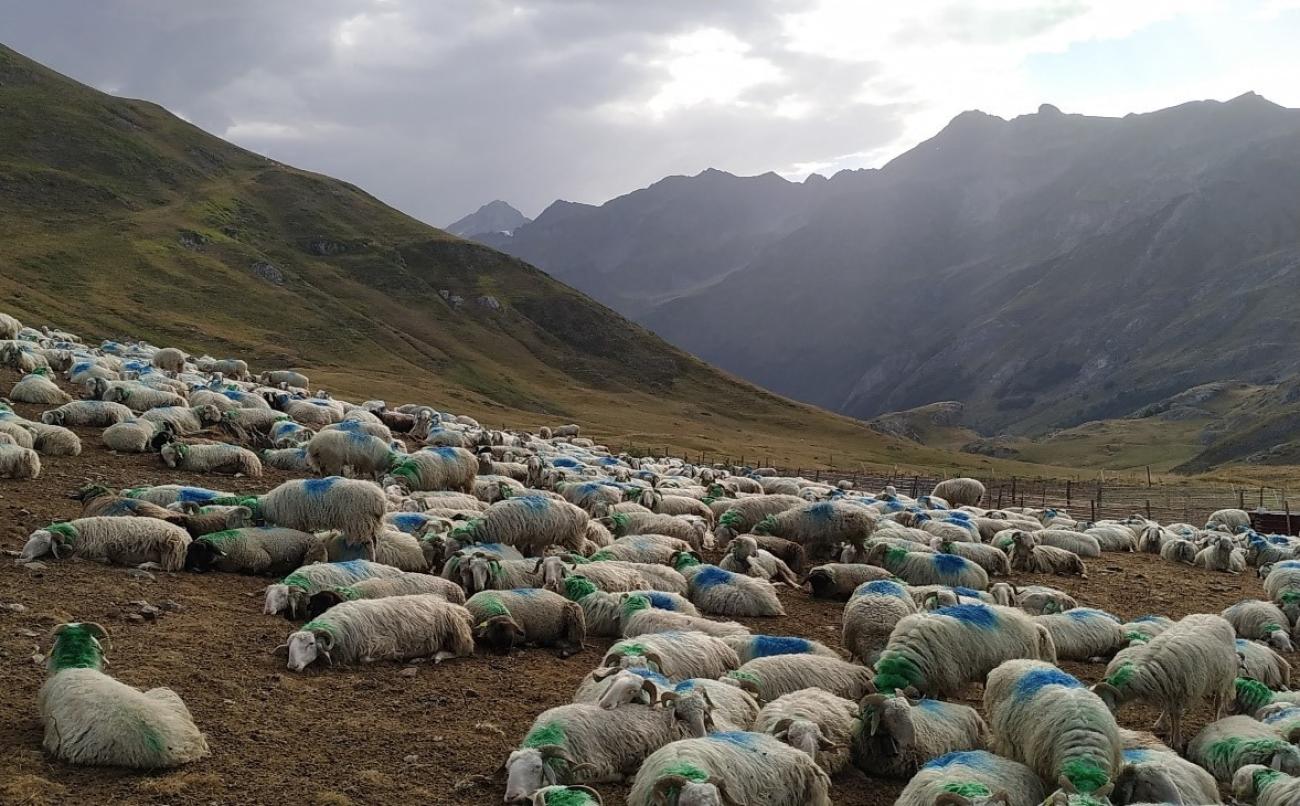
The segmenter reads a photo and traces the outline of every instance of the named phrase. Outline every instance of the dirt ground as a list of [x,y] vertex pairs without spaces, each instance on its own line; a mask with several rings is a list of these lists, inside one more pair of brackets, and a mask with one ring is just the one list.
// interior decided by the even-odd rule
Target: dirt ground
[[[124,569],[73,560],[53,561],[36,573],[5,559],[0,564],[0,782],[0,804],[319,804],[499,804],[505,783],[493,774],[539,713],[569,701],[579,681],[597,662],[610,641],[593,639],[588,650],[566,660],[536,648],[509,657],[481,656],[436,666],[381,663],[362,668],[334,668],[296,676],[270,653],[292,629],[283,618],[262,615],[259,593],[268,580],[221,574],[158,573],[153,581],[133,578]],[[45,672],[32,656],[45,650],[52,627],[71,620],[101,622],[112,634],[109,672],[133,686],[173,688],[184,698],[213,750],[209,758],[174,772],[150,774],[75,767],[51,761],[41,751],[42,730],[34,702]],[[155,456],[114,456],[102,449],[96,429],[81,430],[83,455],[47,458],[39,481],[0,480],[0,548],[17,550],[32,530],[80,512],[68,494],[90,479],[116,487],[178,482],[240,492],[267,490],[287,477],[275,471],[258,480],[177,474],[162,467]],[[1232,576],[1172,565],[1152,556],[1110,554],[1089,563],[1089,580],[1017,574],[1013,582],[1056,584],[1086,604],[1128,618],[1154,612],[1176,618],[1195,612],[1215,612],[1240,599],[1264,596],[1254,573]],[[841,605],[782,588],[786,618],[742,620],[756,631],[809,637],[837,647]],[[904,783],[871,779],[853,771],[836,778],[833,798],[845,806],[884,806],[893,802]],[[1120,716],[1125,727],[1149,728],[1156,714],[1144,706],[1128,706]],[[131,620],[140,600],[176,608],[151,621]],[[1063,667],[1091,683],[1100,678],[1102,665],[1066,663]],[[606,805],[621,805],[626,788],[600,785]],[[1189,715],[1188,737],[1209,719],[1208,707]],[[980,686],[970,686],[963,701],[979,705]],[[17,406],[20,415],[38,417],[39,407]],[[15,377],[4,370],[0,380],[5,390]],[[1,607],[20,603],[23,613]]]

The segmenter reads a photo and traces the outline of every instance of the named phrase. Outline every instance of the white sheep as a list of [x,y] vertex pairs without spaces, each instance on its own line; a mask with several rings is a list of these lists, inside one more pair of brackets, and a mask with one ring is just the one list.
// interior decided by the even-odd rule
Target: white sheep
[[1291,666],[1288,661],[1271,648],[1250,640],[1238,638],[1235,643],[1241,666],[1241,672],[1244,676],[1258,681],[1272,689],[1282,689],[1289,688],[1291,676]]
[[765,518],[753,527],[752,531],[756,534],[776,536],[802,545],[811,558],[827,555],[842,543],[860,546],[875,532],[879,518],[876,512],[863,506],[837,501],[821,501],[789,509]]
[[940,584],[955,587],[965,587],[981,590],[987,589],[989,585],[988,575],[983,568],[963,557],[953,554],[930,554],[882,545],[873,546],[867,557],[867,563],[880,566],[912,585]]
[[11,400],[23,403],[58,406],[71,402],[72,398],[42,372],[25,376],[13,385],[9,396]]
[[571,504],[537,495],[525,495],[495,502],[477,518],[453,532],[453,536],[477,542],[502,543],[516,547],[526,555],[541,556],[550,545],[558,545],[571,550],[581,550],[589,518],[586,512]]
[[727,551],[718,566],[725,570],[758,578],[767,581],[780,581],[792,587],[799,586],[799,581],[791,569],[784,561],[767,551],[759,548],[756,539],[749,535],[743,535],[738,537],[729,544]]
[[910,779],[894,806],[1027,806],[1040,806],[1045,796],[1041,780],[1035,772],[1021,763],[984,751],[967,751],[947,754],[928,763]]
[[1049,663],[1030,660],[1010,660],[989,673],[985,686],[984,704],[993,734],[992,750],[1027,765],[1047,781],[1059,781],[1061,788],[1071,793],[1078,791],[1103,800],[1113,788],[1115,778],[1122,767],[1122,742],[1114,716],[1101,699],[1075,678]]
[[891,580],[877,580],[864,583],[859,587],[844,609],[842,619],[842,644],[852,658],[869,665],[873,665],[888,642],[894,627],[902,618],[917,612],[917,607],[905,587]]
[[1010,561],[1006,553],[996,547],[980,543],[960,541],[946,541],[936,536],[931,542],[931,547],[937,552],[961,556],[979,565],[991,576],[1010,576]]
[[721,639],[696,632],[670,632],[644,635],[616,642],[605,655],[600,665],[604,667],[620,666],[624,667],[646,665],[675,681],[701,677],[717,679],[740,666],[736,652]]
[[463,448],[445,447],[441,448],[426,448],[399,458],[388,471],[394,480],[408,490],[419,491],[449,490],[469,493],[474,492],[475,482],[478,472],[478,461],[473,453]]
[[229,500],[234,502],[237,497],[233,493],[183,485],[158,485],[150,487],[129,488],[122,491],[123,497],[145,501],[165,508],[178,503],[191,503],[206,505],[219,500]]
[[873,775],[895,778],[910,778],[925,763],[949,753],[983,749],[989,742],[988,728],[983,719],[974,709],[967,706],[933,699],[911,699],[897,692],[892,696],[871,693],[861,700],[860,726],[851,741],[852,759],[857,767]]
[[305,389],[310,389],[308,376],[300,372],[288,370],[277,370],[262,373],[259,377],[260,383],[270,386],[278,387],[285,385],[290,388]]
[[702,613],[725,616],[785,616],[785,611],[778,598],[774,586],[767,581],[730,572],[713,565],[701,564],[689,555],[681,555],[675,567],[688,582],[688,597]]
[[1152,803],[1216,804],[1221,802],[1215,778],[1204,769],[1162,745],[1158,747],[1126,747],[1123,751],[1124,768],[1117,778],[1113,796],[1117,802],[1129,804]]
[[672,743],[649,756],[638,770],[628,796],[628,806],[651,806],[673,802],[686,806],[731,803],[762,803],[768,806],[831,806],[829,777],[807,755],[764,733],[736,732],[719,732],[700,739],[688,739]]
[[681,552],[687,552],[692,550],[691,544],[685,540],[670,536],[649,534],[651,535],[627,535],[616,539],[609,545],[604,547],[590,557],[592,561],[620,560],[629,562],[666,564],[671,562],[673,557]]
[[1164,542],[1159,552],[1162,559],[1170,562],[1193,565],[1198,554],[1197,546],[1191,540],[1181,539],[1171,539]]
[[288,447],[290,448],[271,449],[263,450],[261,456],[262,461],[265,466],[296,473],[309,474],[314,472],[308,459],[306,448],[300,447]]
[[1234,629],[1226,620],[1217,615],[1195,614],[1186,617],[1147,643],[1131,647],[1118,655],[1107,668],[1105,679],[1093,688],[1113,712],[1130,700],[1141,699],[1163,708],[1161,720],[1168,728],[1170,745],[1176,748],[1182,747],[1181,719],[1187,706],[1205,697],[1210,697],[1217,716],[1221,716],[1234,695],[1234,683],[1238,667]]
[[893,575],[885,569],[864,563],[828,563],[811,568],[805,576],[805,583],[811,590],[812,597],[846,601],[864,584],[871,581],[892,579]]
[[335,606],[344,602],[362,599],[375,599],[418,594],[436,594],[454,604],[464,604],[466,600],[463,589],[448,580],[422,573],[404,573],[399,576],[364,579],[352,584],[317,592],[309,598],[306,614],[309,619],[313,619]]
[[715,539],[718,544],[724,546],[737,535],[747,533],[764,518],[807,503],[801,498],[795,495],[758,495],[741,499],[719,499],[719,503],[724,507],[722,511],[717,513],[717,525],[714,532]]
[[211,472],[246,476],[252,478],[260,478],[262,474],[262,465],[256,454],[246,448],[222,443],[204,444],[169,443],[160,448],[160,458],[163,464],[170,468],[199,473]]
[[871,669],[831,657],[808,654],[787,654],[755,658],[723,676],[722,680],[750,692],[761,702],[769,702],[785,694],[805,688],[816,687],[855,701],[874,691]]
[[1032,533],[1019,530],[1013,533],[1010,563],[1012,569],[1032,573],[1048,573],[1079,576],[1086,579],[1086,566],[1080,556],[1067,549],[1054,546],[1038,544],[1040,533]]
[[54,757],[72,764],[150,769],[171,768],[197,760],[210,754],[207,743],[181,698],[173,690],[161,687],[142,692],[103,673],[104,656],[101,640],[107,641],[107,633],[100,625],[91,623],[67,623],[54,629],[54,643],[47,660],[48,677],[38,695],[38,708],[44,728],[43,748]]
[[133,419],[109,426],[101,433],[101,442],[111,451],[123,453],[144,453],[159,450],[172,438],[170,427],[156,422]]
[[1099,541],[1095,537],[1083,533],[1066,529],[1047,528],[1032,532],[1036,540],[1036,544],[1065,550],[1084,558],[1097,558],[1101,556],[1101,549]]
[[1277,651],[1289,653],[1294,651],[1289,628],[1289,622],[1282,610],[1272,603],[1258,600],[1243,600],[1228,607],[1221,614],[1233,627],[1238,638],[1267,641]]
[[354,560],[344,562],[311,564],[298,568],[278,583],[267,587],[265,594],[264,614],[271,615],[286,611],[291,618],[304,614],[310,597],[320,591],[353,584],[362,580],[379,577],[397,577],[405,573],[396,568],[363,560]]
[[[676,718],[685,723],[690,738],[701,738],[714,731],[751,730],[759,711],[759,706],[756,700],[746,692],[720,681],[703,678],[693,678],[665,686],[656,681],[659,705],[672,708]],[[620,681],[613,684],[601,701],[602,707],[614,707],[626,699],[627,693],[618,689],[625,687],[626,675],[641,670],[621,670]]]
[[191,537],[185,529],[172,523],[151,518],[125,517],[91,517],[53,524],[33,533],[20,553],[19,562],[28,562],[50,553],[57,559],[66,554],[102,562],[175,571],[182,569]]
[[178,374],[185,372],[185,365],[188,359],[184,352],[176,348],[168,348],[158,349],[152,356],[152,365],[163,371]]
[[894,691],[913,687],[920,693],[937,696],[955,695],[968,682],[983,679],[993,669],[1007,660],[1024,658],[1055,662],[1056,654],[1049,631],[1020,610],[985,604],[964,604],[907,616],[898,622],[875,665],[877,687],[882,691]]
[[341,476],[363,476],[377,480],[381,479],[395,461],[405,458],[395,452],[388,441],[357,430],[323,430],[311,437],[306,446],[308,461],[313,473],[318,475]]
[[986,493],[985,485],[977,479],[965,477],[959,477],[939,482],[934,488],[931,495],[944,499],[953,507],[971,506],[978,507]]
[[1300,749],[1282,737],[1276,727],[1258,721],[1251,717],[1241,715],[1227,717],[1208,724],[1189,744],[1187,754],[1189,759],[1207,770],[1221,783],[1230,783],[1239,769],[1248,765],[1263,764],[1293,776],[1300,775]]
[[350,546],[358,547],[373,560],[374,547],[387,507],[383,490],[371,482],[330,477],[318,479],[296,480],[284,482],[257,500],[255,513],[268,524],[305,531],[336,530],[343,533]]
[[133,418],[134,414],[129,408],[116,403],[88,400],[78,400],[44,412],[41,416],[41,423],[60,426],[95,427],[103,428]]
[[755,658],[797,654],[815,655],[840,659],[840,654],[823,644],[813,640],[790,636],[737,634],[729,636],[723,636],[723,640],[736,651],[738,659],[744,664]]
[[1234,534],[1247,530],[1251,527],[1250,514],[1240,509],[1222,509],[1214,512],[1209,516],[1204,528],[1208,530],[1219,529]]
[[60,426],[34,422],[30,422],[23,425],[31,434],[34,450],[43,455],[52,456],[79,456],[82,448],[79,437],[72,431]]
[[189,404],[187,397],[170,391],[154,388],[140,384],[132,384],[115,386],[107,390],[102,399],[107,401],[124,404],[138,414],[155,408],[172,407],[188,408]]
[[0,478],[23,479],[37,479],[41,472],[41,464],[39,456],[36,451],[13,444],[0,444]]
[[468,599],[465,605],[472,618],[474,637],[499,651],[508,652],[517,645],[558,646],[563,658],[581,651],[586,635],[584,612],[579,605],[554,592],[535,588],[520,589],[479,592]]
[[1233,793],[1239,803],[1252,803],[1256,806],[1292,806],[1300,801],[1300,778],[1295,777],[1261,764],[1249,764],[1238,769],[1233,779]]
[[649,607],[645,607],[629,613],[625,610],[622,620],[622,636],[626,638],[647,634],[682,631],[695,631],[718,637],[735,636],[749,636],[749,629],[735,622],[725,622]]
[[753,730],[774,735],[778,739],[804,752],[825,771],[832,776],[847,768],[850,758],[849,749],[858,715],[857,703],[818,688],[806,688],[782,696],[764,705],[753,722]]
[[150,409],[138,415],[139,420],[169,425],[175,434],[183,436],[195,435],[208,427],[223,421],[223,414],[214,406],[202,406],[195,408],[184,406],[173,406]]
[[630,535],[661,535],[678,538],[690,544],[693,549],[698,550],[702,548],[707,529],[705,522],[701,519],[692,519],[688,516],[676,516],[654,513],[622,512],[614,512],[601,518],[614,537],[619,538]]
[[1199,551],[1195,556],[1193,562],[1195,566],[1210,570],[1236,574],[1240,573],[1246,568],[1246,560],[1244,551],[1236,547],[1232,538],[1225,535],[1214,539],[1212,543]]
[[469,614],[465,607],[447,602],[442,596],[434,594],[416,594],[375,599],[361,599],[338,604],[290,635],[286,643],[276,648],[276,654],[287,654],[289,670],[300,672],[322,657],[328,663],[348,664],[378,660],[402,660],[431,657],[436,664],[448,659],[473,655],[473,645]]
[[1300,623],[1300,560],[1285,560],[1259,569],[1260,574],[1264,579],[1264,589],[1270,600],[1279,606],[1287,616],[1289,623],[1293,626]]
[[1058,660],[1077,660],[1084,661],[1111,656],[1129,644],[1129,639],[1118,619],[1106,612],[1087,608],[1074,608],[1063,613],[1035,616],[1035,622],[1047,627],[1052,636]]
[[311,533],[275,527],[255,527],[225,530],[206,534],[192,540],[186,551],[185,569],[198,572],[213,570],[233,573],[282,575],[305,565],[328,561],[326,550],[321,539]]

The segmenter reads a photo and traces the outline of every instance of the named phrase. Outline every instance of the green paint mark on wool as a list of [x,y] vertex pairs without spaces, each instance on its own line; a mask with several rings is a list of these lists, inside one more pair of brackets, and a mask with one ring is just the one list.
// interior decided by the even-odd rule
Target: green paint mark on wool
[[72,668],[101,669],[103,660],[103,649],[84,624],[68,624],[57,637],[50,655],[52,672]]
[[612,526],[612,531],[618,536],[622,536],[624,530],[628,524],[631,518],[625,513],[617,512],[608,516]]
[[311,588],[311,583],[308,578],[300,574],[295,573],[284,578],[283,583],[287,586],[293,588],[299,588],[305,590]]
[[202,536],[201,540],[210,544],[219,545],[233,541],[241,537],[241,533],[237,530],[223,530],[225,531],[215,532]]
[[628,644],[623,644],[619,646],[620,651],[625,655],[644,656],[646,653],[646,648],[643,644],[635,643]]
[[684,552],[680,552],[677,557],[674,564],[676,570],[680,571],[695,566],[701,565],[701,561],[693,555]]
[[535,727],[525,736],[522,744],[523,748],[530,748],[534,749],[550,745],[562,745],[565,740],[565,732],[560,722],[554,722],[549,724]]
[[475,598],[475,608],[481,610],[487,617],[505,616],[509,616],[509,610],[496,595],[483,595]]
[[1086,760],[1072,760],[1062,765],[1061,772],[1075,787],[1079,792],[1087,794],[1095,791],[1106,785],[1109,781],[1109,775],[1104,769],[1094,762]]
[[1300,603],[1300,592],[1293,592],[1283,592],[1279,598],[1283,604],[1293,604]]
[[734,670],[727,673],[727,676],[736,680],[742,680],[751,682],[757,685],[761,685],[761,681],[754,673],[738,670]]
[[992,795],[991,791],[983,784],[976,782],[954,782],[942,786],[942,791],[959,795],[968,799],[978,797],[988,798]]
[[630,595],[622,602],[622,614],[624,619],[628,618],[636,612],[651,608],[651,603],[649,599],[642,595]]
[[908,552],[905,548],[891,547],[885,552],[885,559],[886,563],[899,563],[906,559]]
[[743,517],[742,513],[734,509],[729,509],[719,518],[719,525],[730,528],[734,528],[743,522]]
[[449,537],[458,541],[475,542],[474,537],[483,519],[472,519],[464,525],[451,530]]
[[1289,743],[1279,738],[1256,739],[1250,740],[1239,737],[1229,737],[1211,744],[1206,751],[1206,758],[1215,766],[1233,767],[1238,766],[1248,757],[1256,759],[1272,755],[1292,746]]
[[155,729],[142,721],[139,724],[139,730],[145,745],[152,754],[159,755],[163,753],[166,748],[166,742],[164,737]]
[[767,516],[752,528],[751,533],[759,535],[770,535],[772,531],[778,525],[775,516]]
[[1257,795],[1262,794],[1263,790],[1285,775],[1281,771],[1270,769],[1264,769],[1255,772],[1253,775],[1253,785]]
[[133,488],[130,488],[123,491],[123,496],[129,498],[135,499],[140,497],[141,494],[149,488],[147,487],[137,487]]
[[1270,623],[1263,625],[1262,630],[1264,633],[1269,634],[1280,631],[1284,631],[1284,629],[1281,625],[1274,623]]
[[1123,663],[1114,673],[1105,679],[1105,682],[1114,687],[1121,690],[1130,682],[1137,670],[1135,664],[1131,663]]
[[1152,638],[1144,633],[1135,631],[1125,633],[1125,637],[1129,642],[1148,643]]
[[875,666],[877,674],[873,681],[880,692],[890,692],[912,686],[922,687],[925,681],[924,676],[914,662],[895,652],[885,652]]
[[546,806],[594,806],[598,802],[593,800],[589,794],[580,790],[566,789],[549,792],[544,795]]
[[593,561],[593,560],[578,554],[569,554],[567,560],[575,565],[581,565],[588,564]]
[[1274,700],[1274,692],[1259,681],[1249,678],[1236,678],[1235,683],[1236,696],[1239,703],[1248,713],[1252,713],[1269,704]]
[[579,575],[573,575],[564,579],[564,596],[571,601],[577,602],[598,591],[597,587],[586,577]]
[[346,600],[350,602],[359,598],[359,594],[355,588],[351,586],[346,586],[344,587],[339,587],[334,589],[336,593]]
[[46,527],[46,531],[62,536],[66,541],[70,543],[76,540],[78,536],[76,529],[68,522],[61,522],[51,524]]
[[614,560],[615,558],[610,550],[606,549],[603,549],[593,554],[589,559],[594,562],[597,561],[605,561]]

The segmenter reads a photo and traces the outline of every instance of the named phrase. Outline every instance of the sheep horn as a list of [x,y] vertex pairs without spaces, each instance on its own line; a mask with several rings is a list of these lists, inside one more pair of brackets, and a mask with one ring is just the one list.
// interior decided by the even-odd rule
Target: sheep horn
[[568,791],[576,791],[583,792],[599,806],[603,806],[603,802],[598,792],[590,787],[582,785],[569,785],[567,788]]
[[775,723],[770,730],[774,735],[788,730],[793,723],[794,720],[790,718],[784,718]]
[[534,575],[539,572],[546,558],[538,558],[537,562],[533,570]]
[[744,806],[744,804],[731,796],[724,781],[716,776],[710,776],[706,783],[714,785],[722,799],[724,803],[730,806]]
[[692,781],[681,775],[668,775],[659,779],[652,790],[651,795],[651,802],[655,804],[662,804],[665,806],[669,803],[668,798],[668,791],[675,788],[679,790]]
[[673,691],[660,692],[659,698],[659,702],[662,706],[670,703],[674,703],[679,699],[679,695]]
[[646,651],[643,656],[649,663],[653,663],[658,668],[661,673],[663,672],[663,662],[660,656],[657,653]]
[[642,690],[650,695],[652,701],[658,690],[657,686],[651,679],[644,679],[641,688]]
[[598,669],[592,672],[592,679],[595,681],[601,681],[617,673],[621,670],[615,666],[611,668],[606,668]]

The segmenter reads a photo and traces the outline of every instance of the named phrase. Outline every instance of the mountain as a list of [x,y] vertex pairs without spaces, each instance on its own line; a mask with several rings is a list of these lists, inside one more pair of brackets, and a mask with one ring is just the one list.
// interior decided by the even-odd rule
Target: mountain
[[1091,421],[1119,417],[1199,384],[1234,379],[1262,384],[1300,371],[1300,316],[1300,114],[1249,93],[1227,102],[1203,101],[1116,119],[1063,113],[1052,105],[1010,120],[972,111],[961,114],[935,136],[876,170],[844,171],[827,180],[794,184],[773,176],[740,178],[714,172],[671,178],[598,207],[566,205],[550,221],[545,213],[500,246],[641,321],[674,344],[762,386],[862,418],[943,401],[961,402],[965,423],[985,434],[1040,435]]
[[352,397],[424,402],[475,416],[488,425],[518,427],[575,420],[615,448],[691,450],[804,467],[844,462],[978,468],[976,459],[912,446],[879,435],[864,424],[782,398],[718,371],[516,258],[427,226],[344,182],[284,165],[220,140],[149,102],[119,98],[92,90],[0,45],[0,308],[30,323],[63,325],[90,338],[141,338],[198,352],[245,357],[256,366],[294,366],[307,370],[317,385]]
[[509,234],[521,226],[532,221],[505,201],[495,200],[482,206],[476,211],[447,226],[446,231],[455,236],[466,238],[492,233]]

